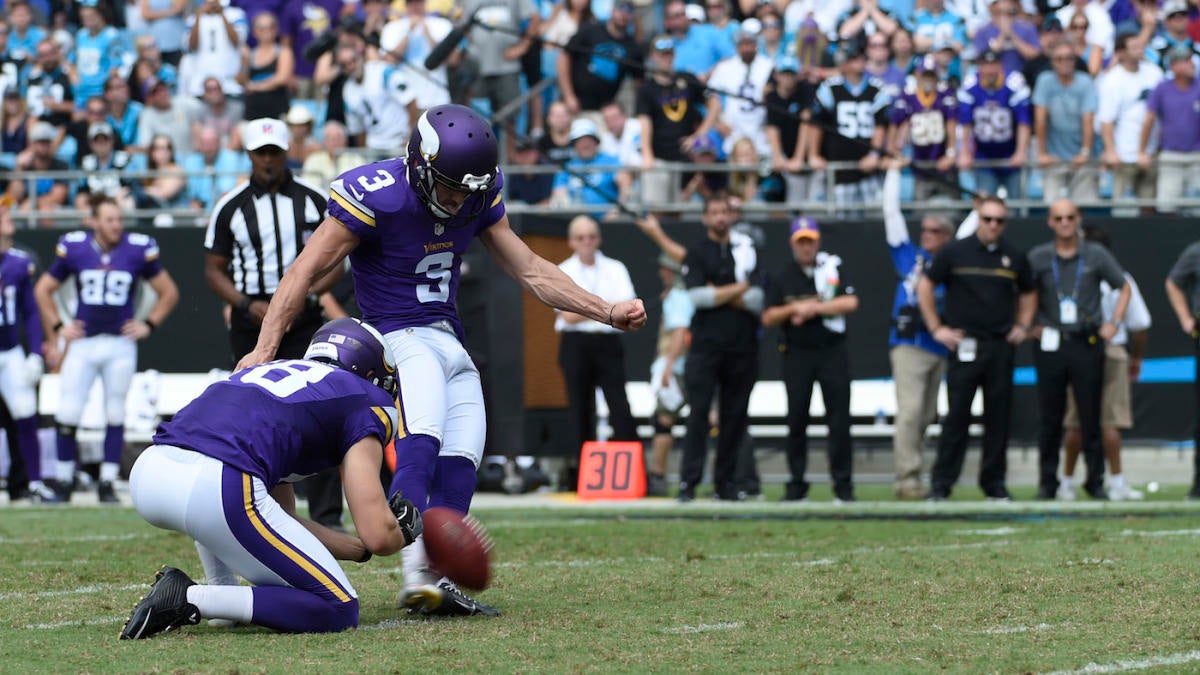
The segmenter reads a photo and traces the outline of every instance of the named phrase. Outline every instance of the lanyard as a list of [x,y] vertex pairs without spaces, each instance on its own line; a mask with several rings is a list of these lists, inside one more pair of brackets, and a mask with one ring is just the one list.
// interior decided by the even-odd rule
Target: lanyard
[[[1075,284],[1069,297],[1073,300],[1076,298],[1082,279],[1084,271],[1084,250],[1081,241],[1078,255]],[[1062,290],[1058,262],[1058,256],[1055,252],[1051,261],[1051,266],[1057,294],[1060,300],[1065,299]]]

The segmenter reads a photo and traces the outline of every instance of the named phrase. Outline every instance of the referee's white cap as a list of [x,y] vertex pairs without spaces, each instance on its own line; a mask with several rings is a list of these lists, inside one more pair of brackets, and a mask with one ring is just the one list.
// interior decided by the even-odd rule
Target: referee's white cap
[[247,151],[253,151],[269,145],[273,145],[287,151],[289,146],[288,141],[289,136],[286,124],[282,120],[271,118],[260,118],[246,122],[243,132],[243,138],[244,146]]

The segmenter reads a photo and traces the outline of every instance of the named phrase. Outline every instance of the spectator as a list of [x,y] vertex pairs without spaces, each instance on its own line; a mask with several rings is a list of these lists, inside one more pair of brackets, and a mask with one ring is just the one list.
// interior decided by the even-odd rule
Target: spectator
[[264,118],[282,118],[288,110],[290,100],[289,91],[295,70],[294,58],[291,50],[283,48],[279,40],[278,20],[272,12],[264,11],[256,15],[252,27],[255,44],[253,48],[245,45],[241,47],[241,69],[237,76],[237,81],[244,91],[244,120]]
[[[1195,409],[1200,413],[1200,332],[1198,328],[1198,318],[1200,318],[1200,242],[1194,242],[1186,248],[1171,268],[1165,283],[1168,299],[1183,332],[1194,347],[1197,357],[1195,361],[1194,398]],[[1200,499],[1200,414],[1194,415],[1195,443],[1193,484],[1186,498],[1190,500]]]
[[[187,197],[194,208],[207,209],[213,206],[217,197],[233,189],[247,171],[240,154],[226,147],[218,130],[210,127],[200,127],[195,136],[195,150],[184,156],[183,168],[188,177]],[[323,184],[329,184],[327,179]]]
[[571,113],[576,114],[582,110],[595,111],[614,100],[623,81],[631,77],[636,85],[640,83],[642,72],[631,65],[643,62],[644,56],[631,34],[630,28],[635,15],[633,3],[622,0],[615,4],[610,18],[605,23],[593,22],[582,25],[559,54],[557,68],[558,83],[562,91],[562,99]]
[[[662,162],[685,162],[689,160],[687,152],[697,138],[707,133],[701,110],[704,103],[703,86],[689,78],[673,77],[675,44],[670,36],[659,36],[652,41],[651,62],[651,75],[643,83],[637,94],[637,115],[641,124],[642,150],[642,194],[644,203],[671,201],[680,188],[680,174],[660,167]],[[669,14],[675,5],[683,5],[679,2],[672,2],[666,7]]]
[[187,33],[184,18],[188,11],[189,0],[139,0],[140,17],[147,22],[147,33],[161,49],[162,57],[165,62],[174,66],[178,66],[183,55],[184,37]]
[[472,16],[497,30],[473,30],[469,31],[467,53],[475,58],[479,65],[479,77],[475,84],[474,95],[488,99],[493,113],[520,97],[521,58],[532,45],[534,38],[540,33],[540,18],[530,0],[514,0],[500,4],[487,0],[462,0],[463,16]]
[[[540,59],[541,63],[540,78],[557,78],[557,70],[561,47],[569,42],[581,26],[591,23],[595,20],[590,0],[565,0],[553,3],[549,18],[542,23],[541,30],[542,41]],[[548,102],[562,100],[556,85],[552,84],[545,91],[544,101]],[[532,132],[535,136],[541,131],[535,126]]]
[[185,205],[187,181],[182,169],[176,161],[176,151],[169,135],[155,135],[151,140],[146,152],[147,168],[154,175],[142,181],[142,193],[145,197],[139,200],[138,208],[151,209],[166,209],[179,207]]
[[868,77],[873,78],[883,83],[886,91],[890,97],[895,98],[901,95],[905,87],[908,71],[899,69],[892,61],[888,45],[889,41],[887,37],[882,35],[873,35],[866,39],[866,52],[867,58],[864,71]]
[[71,60],[75,67],[72,79],[74,87],[74,97],[77,102],[87,101],[90,97],[102,95],[105,82],[124,63],[127,47],[116,29],[110,26],[104,12],[94,3],[81,3],[79,7],[81,26],[75,37],[75,47]]
[[[294,65],[293,93],[299,99],[314,99],[318,93],[313,84],[315,64],[304,57],[304,51],[316,37],[335,28],[342,15],[354,10],[356,3],[347,3],[342,0],[293,0],[283,4],[279,18],[279,31],[281,44],[291,52]],[[471,16],[468,11],[464,16]]]
[[[711,26],[691,23],[687,15],[687,5],[681,0],[669,0],[665,5],[663,11],[663,27],[673,44],[672,54],[675,59],[674,65],[679,71],[693,74],[703,81],[719,61],[734,55],[734,46],[729,39]],[[701,21],[703,21],[703,10],[700,9]]]
[[8,52],[8,37],[11,32],[10,24],[0,17],[0,94],[10,89],[14,89],[20,93],[22,83],[21,76],[25,63],[11,57]]
[[690,408],[677,499],[682,502],[694,501],[703,472],[710,427],[709,414],[715,395],[720,423],[716,438],[717,455],[712,473],[717,499],[740,500],[745,498],[735,481],[739,446],[747,434],[749,396],[758,377],[758,336],[763,299],[753,240],[744,234],[734,238],[731,233],[732,213],[727,199],[719,198],[705,201],[702,218],[707,237],[688,247],[683,267],[689,296],[695,309],[691,325],[692,340],[685,370],[685,386]]
[[355,145],[384,153],[400,153],[419,114],[415,101],[415,92],[409,86],[409,76],[404,70],[393,67],[385,61],[376,59],[367,60],[361,52],[351,46],[339,47],[336,56],[340,68],[348,77],[343,89],[348,132],[356,141]]
[[560,101],[555,101],[547,108],[545,133],[537,139],[538,148],[542,157],[552,163],[561,165],[574,157],[570,136],[572,117],[567,108],[566,104]]
[[1150,168],[1154,162],[1149,153],[1149,141],[1157,121],[1161,127],[1160,152],[1157,159],[1157,197],[1159,212],[1172,213],[1177,210],[1176,200],[1193,195],[1200,189],[1200,87],[1190,49],[1178,45],[1169,52],[1168,57],[1172,77],[1160,82],[1150,95],[1146,104],[1147,111],[1142,126],[1139,142],[1138,166],[1144,169]]
[[838,21],[837,34],[839,41],[856,40],[860,41],[875,34],[888,36],[898,28],[899,24],[893,16],[885,9],[881,7],[878,0],[859,0],[855,5],[845,11]]
[[29,145],[28,135],[34,122],[29,115],[19,89],[4,89],[0,114],[0,124],[2,124],[2,133],[0,133],[0,163],[7,168],[11,168],[17,155],[23,152]]
[[1070,44],[1064,41],[1056,44],[1051,50],[1052,71],[1040,74],[1033,90],[1034,130],[1038,152],[1038,165],[1043,169],[1045,202],[1051,203],[1066,196],[1077,202],[1093,202],[1099,198],[1098,173],[1096,166],[1091,163],[1095,135],[1094,119],[1098,104],[1095,84],[1089,75],[1073,70],[1078,58]]
[[988,164],[973,169],[977,189],[984,194],[999,195],[1002,187],[1006,198],[1018,198],[1022,195],[1021,168],[1025,165],[1031,132],[1030,93],[1019,71],[1005,75],[999,53],[989,50],[980,56],[976,73],[969,75],[959,93],[959,120],[964,147],[959,155],[958,168],[969,171],[977,160]]
[[[573,312],[557,310],[554,330],[560,334],[558,361],[566,383],[570,434],[566,467],[558,483],[560,490],[572,491],[577,481],[577,459],[584,442],[595,439],[596,422],[595,411],[596,389],[601,389],[609,409],[609,420],[615,441],[638,441],[637,432],[627,400],[624,355],[621,333],[618,329]],[[568,243],[574,255],[558,265],[560,269],[577,284],[611,303],[634,299],[636,294],[626,266],[621,262],[606,256],[599,250],[602,242],[598,223],[587,215],[575,216],[568,226]]]
[[600,152],[617,157],[621,165],[627,167],[639,165],[641,158],[641,124],[636,118],[628,116],[622,103],[614,100],[601,107],[600,112],[604,125],[600,132],[601,143]]
[[[1065,32],[1062,24],[1056,17],[1052,16],[1046,19],[1044,27],[1039,36],[1041,51],[1035,58],[1026,61],[1024,65],[1020,70],[1027,84],[1033,86],[1041,73],[1051,70],[1051,63],[1050,52],[1054,46],[1065,39]],[[1082,73],[1087,73],[1087,63],[1081,58],[1076,57],[1075,70]]]
[[109,123],[102,121],[95,121],[90,124],[86,134],[85,153],[80,160],[79,168],[87,174],[80,182],[75,195],[75,208],[84,211],[89,210],[91,198],[96,195],[102,195],[116,199],[123,208],[133,208],[132,194],[130,188],[132,182],[123,178],[121,174],[128,166],[131,158],[129,154],[115,148],[115,134]]
[[172,97],[166,84],[154,78],[144,84],[146,105],[141,114],[138,124],[138,136],[136,147],[144,149],[148,148],[151,139],[157,135],[168,135],[172,140],[172,146],[185,154],[191,152],[192,148],[191,136],[193,123],[197,122],[202,118],[204,111],[202,105],[193,98],[185,95]]
[[[221,0],[203,0],[193,17],[189,17],[191,24],[188,36],[186,64],[181,63],[181,69],[188,73],[179,89],[198,97],[202,92],[203,82],[210,76],[215,76],[220,80],[223,90],[231,95],[240,95],[242,91],[236,79],[241,69],[241,46],[246,43],[248,26],[245,14],[240,8],[223,6]],[[291,2],[288,6],[300,6],[299,2]]]
[[[1028,263],[1038,289],[1038,328],[1033,333],[1039,342],[1034,352],[1040,417],[1039,446],[1040,473],[1038,499],[1054,499],[1059,490],[1058,463],[1063,434],[1063,421],[1068,383],[1074,392],[1078,408],[1083,455],[1088,469],[1084,489],[1095,499],[1106,500],[1100,418],[1106,344],[1112,340],[1124,318],[1132,292],[1120,266],[1107,250],[1097,243],[1083,241],[1079,231],[1080,211],[1070,199],[1058,199],[1051,204],[1048,223],[1054,234],[1054,240],[1035,247],[1028,253]],[[1106,320],[1102,308],[1101,281],[1121,290],[1112,315]]]
[[[1115,53],[1116,64],[1102,75],[1097,82],[1098,107],[1096,116],[1104,148],[1102,158],[1106,167],[1113,172],[1113,200],[1122,200],[1132,192],[1137,199],[1153,199],[1155,194],[1156,170],[1153,165],[1143,169],[1137,164],[1140,138],[1147,111],[1146,103],[1151,93],[1163,79],[1162,70],[1144,58],[1144,44],[1138,35],[1125,33],[1116,36]],[[1157,139],[1152,135],[1147,144],[1148,155],[1157,153]]]
[[902,156],[906,144],[910,146],[912,161],[919,170],[915,174],[914,197],[919,203],[935,197],[955,199],[961,195],[957,185],[957,176],[950,173],[955,164],[956,148],[957,99],[954,92],[938,77],[932,56],[926,56],[912,83],[892,105],[891,114],[892,152]]
[[1067,38],[1078,57],[1087,64],[1087,72],[1094,80],[1106,64],[1104,49],[1087,41],[1086,34],[1088,27],[1088,21],[1086,16],[1082,14],[1076,14],[1071,20],[1067,27]]
[[37,44],[35,62],[26,75],[26,102],[31,114],[38,119],[47,121],[57,128],[62,128],[69,122],[75,109],[74,92],[69,73],[70,69],[62,64],[60,47],[55,40],[47,38]]
[[219,79],[211,76],[204,81],[204,92],[199,100],[199,113],[193,124],[194,128],[208,127],[216,130],[222,136],[222,142],[228,144],[237,140],[237,128],[246,119],[243,101],[231,98],[227,96]]
[[[10,181],[7,187],[7,198],[21,210],[48,213],[63,207],[67,204],[70,190],[66,179],[42,177],[31,180],[25,178]],[[14,166],[16,171],[31,171],[44,172],[69,170],[69,166],[55,156],[54,145],[60,137],[59,131],[47,121],[37,121],[28,133],[29,147],[17,156]],[[28,192],[29,184],[33,186],[33,193]],[[43,224],[49,224],[53,222],[47,219]]]
[[[910,73],[915,65],[924,55],[916,55],[912,34],[901,26],[888,39],[888,45],[891,52],[892,65],[906,76]],[[871,45],[868,41],[868,52]]]
[[373,45],[380,45],[380,39],[382,35],[382,30],[391,19],[391,9],[389,0],[361,0],[358,11],[351,8],[349,16],[353,17],[361,22],[361,31],[366,39]]
[[[1120,453],[1121,447],[1121,430],[1133,427],[1130,382],[1136,382],[1139,376],[1151,321],[1151,317],[1137,284],[1127,271],[1123,274],[1131,292],[1124,323],[1117,323],[1117,332],[1105,347],[1100,418],[1102,445],[1109,469],[1108,497],[1113,501],[1142,500],[1145,494],[1131,487],[1124,477]],[[1065,420],[1063,479],[1056,494],[1060,499],[1072,500],[1075,496],[1073,477],[1077,459],[1083,447],[1076,398],[1068,388]],[[1104,321],[1111,324],[1123,290],[1102,281],[1100,285],[1102,296],[1101,303]],[[1085,238],[1102,246],[1107,250],[1111,248],[1108,232],[1099,226],[1083,226]]]
[[788,407],[787,459],[791,476],[783,499],[797,501],[807,500],[809,485],[805,479],[807,463],[807,429],[814,381],[820,384],[829,432],[827,449],[835,503],[855,501],[852,478],[853,458],[850,431],[850,375],[849,350],[846,340],[846,315],[857,311],[859,305],[854,289],[841,268],[842,260],[836,255],[820,250],[820,229],[812,218],[802,217],[792,222],[790,229],[792,259],[770,280],[762,318],[763,326],[781,326],[782,377],[787,391]]
[[1058,10],[1055,14],[1062,24],[1070,29],[1074,26],[1072,22],[1075,17],[1082,16],[1086,18],[1084,33],[1086,43],[1097,46],[1103,50],[1103,56],[1107,57],[1112,53],[1114,42],[1115,29],[1111,18],[1103,0],[1098,1],[1088,0],[1071,0],[1071,3]]
[[[979,484],[987,500],[1012,501],[1006,487],[1008,441],[1012,395],[1015,346],[1026,340],[1036,308],[1036,288],[1026,256],[1003,238],[1008,211],[1002,200],[994,197],[984,197],[977,208],[979,225],[974,235],[944,245],[916,285],[922,319],[931,335],[951,352],[947,369],[948,411],[943,420],[936,460],[931,475],[930,501],[947,500],[960,475],[965,457],[972,404],[978,388],[984,388],[984,433]],[[945,306],[939,309],[935,296],[935,287],[945,285]]]
[[24,64],[34,61],[38,47],[47,37],[47,33],[39,26],[34,24],[33,13],[28,3],[24,0],[11,0],[5,3],[11,32],[8,38],[8,46],[7,57],[15,61]]
[[558,206],[577,204],[603,206],[604,210],[594,213],[594,217],[601,218],[611,211],[615,212],[615,204],[624,203],[632,180],[626,172],[617,170],[620,162],[615,156],[599,153],[600,141],[596,124],[586,117],[579,117],[572,123],[571,140],[576,157],[564,164],[564,169],[555,176],[551,204]]
[[798,72],[799,64],[793,57],[779,60],[774,73],[774,87],[765,94],[767,115],[765,132],[771,149],[771,168],[782,174],[785,182],[785,201],[794,207],[805,202],[822,200],[824,192],[823,176],[805,167],[806,152],[806,127],[801,122],[809,116],[815,100],[816,85],[806,79],[801,79]]
[[1149,39],[1147,50],[1159,67],[1171,77],[1170,51],[1176,47],[1183,47],[1192,52],[1191,58],[1195,67],[1200,67],[1200,46],[1188,33],[1188,28],[1190,11],[1188,3],[1183,0],[1168,0],[1162,6],[1162,30]]
[[728,192],[731,199],[737,199],[743,202],[763,202],[760,190],[760,160],[753,143],[749,138],[744,137],[736,140],[729,156],[729,164],[739,168],[728,173]]
[[[989,7],[991,21],[976,32],[973,39],[976,54],[992,50],[1000,54],[1005,73],[1021,70],[1025,63],[1037,57],[1047,45],[1039,40],[1039,34],[1036,26],[1020,18],[1017,0],[995,0]],[[1048,22],[1046,29],[1051,31],[1052,27]],[[1057,28],[1061,31],[1062,24],[1058,23]]]
[[961,17],[946,9],[944,0],[925,0],[923,8],[916,10],[912,20],[913,40],[916,51],[920,53],[928,52],[937,44],[949,41],[955,45],[957,53],[961,53],[968,43],[965,25]]
[[[314,85],[323,95],[326,104],[325,119],[346,123],[346,116],[343,98],[344,86],[349,77],[341,69],[336,56],[344,48],[348,48],[365,58],[367,51],[367,43],[362,35],[353,31],[338,31],[335,44],[318,58],[314,76]],[[450,60],[455,60],[461,54],[461,50],[455,52]],[[386,55],[386,59],[393,59],[391,55]]]
[[448,87],[447,67],[442,65],[432,70],[424,69],[424,61],[434,47],[444,40],[454,27],[448,19],[427,13],[425,0],[405,2],[404,15],[386,24],[380,34],[379,43],[385,59],[414,70],[416,74],[413,84],[418,108],[423,110],[450,102]]
[[809,163],[814,170],[824,170],[829,162],[856,162],[858,167],[851,169],[834,169],[834,200],[841,213],[852,213],[862,206],[876,200],[881,185],[875,173],[887,130],[890,99],[877,84],[864,77],[865,56],[860,43],[852,42],[839,48],[840,74],[825,80],[817,89],[810,128]]
[[[76,150],[70,163],[75,167],[79,166],[83,156],[89,152],[89,133],[92,126],[97,123],[107,123],[108,109],[106,102],[101,96],[94,96],[88,100],[83,109],[81,117],[69,123],[66,128],[66,135],[74,140]],[[119,139],[115,139],[115,149],[123,149],[124,145]]]
[[[797,36],[799,43],[820,46],[822,51],[829,45],[821,43],[837,41],[839,18],[855,7],[853,0],[833,0],[829,1],[813,0],[792,0],[784,10],[784,19],[786,32]],[[805,61],[804,54],[797,53],[797,57],[803,65]],[[820,40],[812,39],[817,35],[821,36]]]
[[536,205],[548,205],[552,194],[555,174],[547,172],[535,172],[521,169],[521,167],[548,167],[552,164],[543,159],[537,145],[537,141],[528,137],[519,137],[513,141],[514,147],[511,157],[516,167],[510,167],[505,174],[506,201],[510,203],[522,203]]
[[773,5],[763,5],[766,9],[759,18],[761,25],[761,35],[759,43],[759,52],[771,60],[773,64],[778,65],[783,58],[791,56],[794,46],[793,42],[785,39],[782,18]]
[[758,34],[748,22],[737,32],[736,54],[717,63],[708,79],[707,116],[705,127],[716,129],[723,139],[723,151],[729,155],[735,142],[741,138],[748,138],[753,142],[756,153],[764,156],[770,154],[770,146],[765,133],[766,110],[761,103],[774,66],[770,58],[758,53],[757,44]]
[[130,70],[128,80],[131,90],[135,92],[141,92],[143,83],[151,77],[155,77],[167,84],[173,94],[179,93],[178,71],[176,67],[164,61],[156,42],[149,36],[140,36],[135,42],[137,58]]
[[300,171],[304,163],[311,154],[320,150],[322,145],[313,137],[314,125],[315,121],[311,110],[306,105],[298,104],[291,106],[283,120],[287,125],[289,133],[289,146],[287,156],[287,167],[295,172]]
[[685,203],[697,197],[701,200],[714,199],[727,193],[730,174],[722,168],[717,166],[720,162],[720,155],[715,138],[715,132],[695,138],[687,152],[688,162],[699,166],[699,170],[691,172],[680,192],[679,201]]
[[[885,177],[882,192],[883,212],[886,238],[893,265],[900,280],[893,301],[892,326],[889,336],[889,354],[896,394],[895,433],[894,437],[895,493],[899,499],[920,499],[925,494],[921,486],[922,452],[926,428],[937,416],[938,391],[946,369],[947,348],[935,340],[921,321],[917,295],[917,286],[933,258],[953,237],[952,227],[946,216],[927,214],[921,220],[919,246],[912,243],[900,204],[900,178],[899,163],[891,159],[892,164]],[[944,289],[935,289],[935,300],[941,304]]]
[[109,112],[108,121],[115,131],[122,144],[127,146],[136,144],[138,123],[142,111],[144,107],[141,103],[131,100],[129,86],[126,80],[118,75],[113,75],[106,81],[104,97]]

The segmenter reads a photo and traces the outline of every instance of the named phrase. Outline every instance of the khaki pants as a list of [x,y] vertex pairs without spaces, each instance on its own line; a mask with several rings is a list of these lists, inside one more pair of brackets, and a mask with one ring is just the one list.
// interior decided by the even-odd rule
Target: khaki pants
[[914,346],[900,345],[891,349],[890,356],[893,377],[896,389],[897,409],[895,418],[894,457],[896,476],[895,488],[919,488],[921,484],[922,454],[925,429],[936,418],[938,390],[946,369],[946,359]]
[[[1200,189],[1200,152],[1185,152],[1161,151],[1158,158],[1157,197],[1159,201],[1158,210],[1165,213],[1173,213],[1181,210],[1177,207],[1171,204],[1171,200],[1196,196]],[[1191,214],[1196,209],[1186,209]]]
[[1098,170],[1093,164],[1077,168],[1073,167],[1070,162],[1064,160],[1043,170],[1043,185],[1044,201],[1049,204],[1061,198],[1068,198],[1076,202],[1098,201],[1099,195]]

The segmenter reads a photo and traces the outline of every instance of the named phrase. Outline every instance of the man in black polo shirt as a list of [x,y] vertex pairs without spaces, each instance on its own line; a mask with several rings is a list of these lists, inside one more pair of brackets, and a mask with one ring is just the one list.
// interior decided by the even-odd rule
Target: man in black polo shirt
[[[918,300],[925,324],[935,339],[950,350],[947,378],[949,404],[931,477],[930,501],[947,499],[963,468],[971,406],[977,388],[983,387],[985,428],[979,484],[988,500],[1012,500],[1005,486],[1015,345],[1026,339],[1037,304],[1036,288],[1025,254],[1002,239],[1008,211],[1002,199],[986,196],[978,206],[979,223],[976,235],[948,243],[942,248],[918,284]],[[944,317],[937,314],[934,288],[941,283],[945,286]]]
[[713,474],[717,497],[726,501],[744,498],[735,482],[738,448],[747,429],[749,398],[758,375],[758,335],[763,297],[757,278],[757,255],[751,238],[743,234],[731,235],[732,209],[724,198],[706,200],[702,217],[707,233],[706,238],[688,247],[683,267],[685,284],[695,309],[691,325],[692,341],[685,369],[685,384],[690,405],[678,497],[682,503],[695,499],[695,489],[702,477],[709,434],[709,414],[715,390],[719,389],[718,403],[719,423],[716,459]]
[[[1080,233],[1080,211],[1070,199],[1061,199],[1051,204],[1048,223],[1054,234],[1054,240],[1034,247],[1028,254],[1029,265],[1039,290],[1038,327],[1033,334],[1039,341],[1034,355],[1038,378],[1037,385],[1040,411],[1039,454],[1040,473],[1038,499],[1054,499],[1058,488],[1058,468],[1066,400],[1066,388],[1069,381],[1077,403],[1087,474],[1084,489],[1095,499],[1108,499],[1103,485],[1104,459],[1100,433],[1100,417],[1106,344],[1118,331],[1117,325],[1123,321],[1131,295],[1131,289],[1118,262],[1102,245],[1082,240]],[[1111,322],[1103,319],[1101,281],[1121,289]]]
[[1172,267],[1165,283],[1166,290],[1172,309],[1175,313],[1181,329],[1189,338],[1196,350],[1196,366],[1194,386],[1196,412],[1194,432],[1195,444],[1193,485],[1187,496],[1188,499],[1200,499],[1200,338],[1200,271],[1200,242],[1194,242],[1185,249]]
[[807,461],[807,430],[813,383],[820,382],[829,428],[828,455],[835,500],[841,502],[855,501],[852,484],[852,453],[850,429],[850,378],[845,316],[857,310],[859,301],[840,268],[841,258],[820,250],[820,234],[818,224],[811,218],[801,217],[792,222],[790,239],[793,259],[766,284],[766,306],[762,319],[765,326],[781,326],[782,375],[788,396],[788,426],[787,459],[792,478],[786,488],[784,500],[806,500],[809,484],[804,480]]

